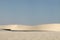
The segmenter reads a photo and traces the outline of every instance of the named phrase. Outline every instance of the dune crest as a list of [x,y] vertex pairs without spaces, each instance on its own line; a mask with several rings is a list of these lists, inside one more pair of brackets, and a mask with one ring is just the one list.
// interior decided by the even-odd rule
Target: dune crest
[[35,26],[39,28],[37,29],[44,30],[55,31],[60,31],[60,24],[45,24],[43,25],[39,25]]
[[32,26],[22,25],[4,25],[0,26],[0,29],[5,29],[18,30],[42,30],[55,31],[60,31],[60,24],[45,24],[41,25]]

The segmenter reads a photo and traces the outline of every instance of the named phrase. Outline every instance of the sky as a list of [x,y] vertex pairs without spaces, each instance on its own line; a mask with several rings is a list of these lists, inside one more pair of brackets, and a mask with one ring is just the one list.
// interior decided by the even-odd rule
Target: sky
[[60,23],[60,0],[0,0],[0,25],[5,24],[17,24],[30,25],[36,25],[50,23]]

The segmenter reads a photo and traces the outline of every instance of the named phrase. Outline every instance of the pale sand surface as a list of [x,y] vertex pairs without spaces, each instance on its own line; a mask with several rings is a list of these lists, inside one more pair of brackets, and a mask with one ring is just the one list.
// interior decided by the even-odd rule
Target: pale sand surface
[[37,25],[33,26],[21,25],[4,25],[0,26],[0,29],[5,29],[18,30],[42,30],[55,31],[60,31],[60,24],[44,24],[42,25]]
[[[31,26],[19,25],[4,25],[0,26],[0,40],[60,40],[60,24],[45,24],[41,25]],[[26,32],[14,31],[7,31],[2,29],[6,29],[17,30],[42,30],[44,31],[37,32],[33,32],[29,31],[31,32]],[[54,32],[48,32],[50,31],[56,31]]]
[[14,32],[4,31],[0,31],[0,40],[60,40],[60,32]]

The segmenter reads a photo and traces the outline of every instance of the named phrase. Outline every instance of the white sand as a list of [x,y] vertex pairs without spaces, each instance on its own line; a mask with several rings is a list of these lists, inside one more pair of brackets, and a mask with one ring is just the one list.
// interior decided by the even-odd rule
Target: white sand
[[[19,25],[2,25],[1,24],[0,29],[5,29],[18,30],[50,30],[46,32],[22,32],[10,31],[6,31],[0,30],[0,40],[60,40],[60,32],[57,31],[59,31],[60,31],[60,24],[45,24],[41,25],[37,25],[33,27],[31,26]],[[50,31],[56,31],[56,32],[48,32]]]
[[0,29],[5,29],[18,30],[42,30],[55,31],[60,31],[60,24],[44,24],[42,25],[31,26],[21,25],[4,25],[4,27],[1,26]]
[[12,32],[0,31],[0,40],[60,40],[60,32]]
[[43,30],[55,31],[60,31],[60,24],[45,24],[43,25],[37,25],[38,29]]

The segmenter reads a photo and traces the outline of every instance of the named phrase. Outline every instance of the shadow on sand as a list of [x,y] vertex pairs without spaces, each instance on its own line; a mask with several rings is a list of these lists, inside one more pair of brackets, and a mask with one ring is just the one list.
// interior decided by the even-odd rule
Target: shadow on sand
[[54,31],[42,30],[16,30],[6,29],[2,29],[6,31],[17,32],[52,32]]

